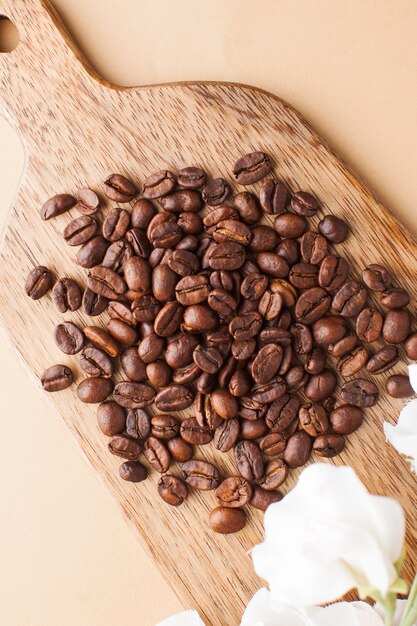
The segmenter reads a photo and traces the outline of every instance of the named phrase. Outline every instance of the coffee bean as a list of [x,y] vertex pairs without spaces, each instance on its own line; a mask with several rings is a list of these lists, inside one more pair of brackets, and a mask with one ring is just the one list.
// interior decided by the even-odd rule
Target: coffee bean
[[107,329],[111,336],[117,341],[123,345],[127,346],[131,346],[138,342],[138,334],[136,330],[121,320],[115,319],[110,319],[107,324]]
[[288,197],[288,191],[286,185],[281,181],[277,181],[273,179],[267,179],[262,183],[259,194],[260,202],[262,208],[265,213],[277,215],[282,214],[285,210]]
[[57,194],[48,200],[42,207],[40,211],[40,215],[42,220],[48,220],[61,214],[67,211],[73,207],[76,203],[76,199],[72,196],[68,194]]
[[158,336],[154,332],[142,339],[138,348],[138,354],[144,363],[149,363],[153,362],[159,358],[162,354],[164,350],[165,346],[165,342],[163,338]]
[[242,477],[249,481],[260,480],[264,474],[264,464],[259,446],[254,441],[239,441],[234,448],[234,454],[238,469]]
[[119,347],[117,343],[106,331],[101,328],[94,326],[88,326],[83,329],[84,333],[88,340],[92,343],[97,347],[103,350],[112,357],[115,357],[119,355]]
[[120,174],[113,174],[108,177],[104,184],[105,194],[110,200],[121,203],[127,203],[134,199],[138,192],[138,190],[131,180]]
[[335,244],[340,243],[346,240],[349,234],[349,230],[348,226],[345,221],[335,216],[331,215],[327,215],[319,222],[318,227],[321,234],[330,242]]
[[142,383],[127,381],[123,381],[116,384],[113,393],[113,398],[117,403],[126,408],[132,409],[135,408],[144,408],[152,404],[155,398],[155,391],[149,386]]
[[311,400],[317,402],[323,401],[333,394],[337,385],[337,377],[333,370],[325,369],[319,374],[311,376],[304,388],[304,395]]
[[322,401],[321,403],[327,414],[329,415],[334,408],[335,408],[336,402],[336,398],[333,396],[329,396],[329,397]]
[[298,354],[307,354],[311,352],[313,344],[313,338],[309,327],[301,323],[297,323],[292,325],[290,330],[292,338],[292,344],[294,351]]
[[282,256],[290,266],[296,264],[300,257],[300,247],[297,240],[293,239],[283,239],[278,245],[276,249],[276,253],[280,256]]
[[55,342],[59,349],[66,354],[73,355],[81,351],[84,344],[84,334],[76,325],[71,322],[64,322],[55,327],[54,336]]
[[150,200],[144,198],[140,198],[136,200],[133,206],[131,214],[131,223],[133,228],[138,228],[146,230],[151,220],[155,214],[156,210],[154,206]]
[[390,346],[385,346],[375,353],[368,361],[366,365],[366,370],[370,373],[378,375],[392,368],[399,360],[399,350],[397,346],[393,345],[388,345]]
[[304,366],[305,369],[308,374],[320,374],[324,369],[326,365],[326,355],[321,348],[314,348],[309,355],[308,353]]
[[360,345],[355,347],[351,352],[342,357],[339,361],[337,366],[339,371],[343,377],[349,377],[354,375],[364,367],[367,362],[369,356],[368,352],[365,347]]
[[127,437],[122,435],[117,435],[110,440],[108,444],[108,448],[111,453],[117,456],[121,457],[130,461],[136,461],[138,458],[142,450],[142,446],[138,442]]
[[320,346],[328,347],[343,338],[347,333],[347,325],[344,318],[337,316],[328,316],[320,319],[313,324],[313,334],[315,342]]
[[230,206],[226,205],[222,205],[215,209],[214,209],[206,215],[203,220],[203,223],[208,234],[211,234],[212,230],[216,227],[219,222],[227,220],[239,220],[239,215],[238,211],[234,208]]
[[261,213],[256,197],[249,192],[240,192],[234,196],[233,201],[233,205],[237,210],[239,214],[241,220],[246,224],[250,225],[255,224],[259,221],[261,217]]
[[147,460],[155,471],[162,474],[167,472],[171,464],[171,457],[165,444],[157,438],[151,436],[145,443],[143,452]]
[[410,297],[408,293],[405,289],[399,288],[391,288],[382,292],[380,298],[381,305],[388,309],[400,309],[408,305],[410,301]]
[[50,367],[43,372],[40,378],[43,389],[48,392],[56,392],[69,388],[73,382],[73,375],[71,369],[67,366],[58,364]]
[[253,152],[246,155],[237,160],[233,168],[233,172],[237,182],[243,185],[253,184],[266,176],[272,166],[268,155],[262,152]]
[[287,281],[280,279],[275,279],[270,281],[270,288],[273,293],[278,293],[282,295],[284,305],[287,307],[292,307],[295,303],[297,299],[298,295],[296,289]]
[[284,238],[295,239],[301,237],[307,229],[307,223],[304,217],[289,213],[282,213],[275,218],[274,223],[274,228],[279,235]]
[[269,404],[273,402],[279,398],[285,393],[286,385],[284,380],[279,376],[264,384],[256,384],[252,389],[252,398],[255,402]]
[[187,484],[196,489],[205,491],[215,489],[220,485],[220,474],[218,468],[209,462],[197,460],[190,460],[182,465],[182,471]]
[[179,329],[183,316],[184,311],[183,307],[176,302],[168,302],[159,312],[155,318],[154,329],[156,334],[162,337],[166,337],[172,335]]
[[230,241],[226,243],[216,244],[211,250],[209,254],[209,264],[212,269],[217,270],[228,270],[230,271],[239,269],[243,264],[245,260],[245,251],[243,246],[238,243]]
[[100,403],[106,400],[107,397],[112,393],[113,387],[113,383],[109,379],[101,377],[97,377],[93,378],[88,378],[83,380],[78,386],[77,391],[77,395],[80,400],[85,403]]
[[275,230],[274,230],[269,226],[262,224],[258,224],[252,228],[252,238],[250,243],[248,247],[251,252],[258,253],[276,250],[279,238]]
[[320,264],[327,254],[327,242],[324,236],[318,233],[308,231],[303,234],[301,241],[301,255],[304,262],[319,266]]
[[400,309],[398,310],[389,310],[386,314],[382,329],[382,334],[383,338],[387,343],[394,344],[399,344],[406,340],[410,332],[411,326],[411,318],[409,312],[405,309]]
[[251,374],[254,381],[259,384],[264,384],[270,381],[277,373],[282,361],[283,353],[282,347],[276,344],[271,343],[264,346],[260,349],[251,365]]
[[363,309],[357,318],[356,323],[356,334],[361,341],[370,342],[376,341],[380,336],[383,324],[383,318],[381,313],[377,310],[368,306],[367,308]]
[[416,394],[413,388],[410,383],[409,377],[406,375],[392,375],[386,380],[385,385],[386,390],[389,395],[394,398],[408,398]]
[[311,264],[305,263],[300,263],[293,265],[289,273],[289,279],[291,283],[296,287],[302,289],[308,289],[312,288],[317,287],[318,281],[318,275],[319,271],[317,266]]
[[211,511],[209,517],[209,527],[215,532],[221,534],[232,534],[238,532],[243,529],[246,523],[246,515],[243,509],[239,508],[231,509],[233,508],[217,507]]
[[172,172],[165,170],[160,170],[145,179],[143,189],[143,197],[146,199],[157,199],[167,195],[175,188],[176,178]]
[[300,426],[312,437],[317,437],[328,432],[329,428],[329,421],[326,412],[321,404],[314,402],[310,402],[310,403],[300,408],[299,413]]
[[270,433],[265,436],[260,440],[259,445],[261,450],[266,456],[270,457],[274,457],[282,454],[285,449],[286,445],[286,441],[284,435],[281,433]]
[[337,314],[343,317],[353,317],[359,314],[365,305],[367,293],[365,287],[355,280],[349,280],[340,287],[333,297],[332,306],[332,311]]
[[223,362],[223,358],[220,352],[216,348],[200,345],[193,351],[193,357],[194,361],[202,371],[212,374],[218,372]]
[[102,232],[105,239],[114,242],[120,240],[125,234],[129,226],[130,220],[130,214],[127,210],[116,207],[109,211],[104,220],[102,228]]
[[330,413],[329,420],[334,433],[342,435],[347,435],[357,430],[363,422],[363,412],[362,408],[348,404],[344,404],[335,409]]
[[235,219],[226,219],[218,222],[212,229],[211,233],[215,241],[220,244],[223,243],[232,242],[237,243],[243,246],[247,246],[250,242],[252,237],[252,233],[248,226],[239,220]]
[[321,263],[318,278],[318,282],[321,287],[331,292],[339,288],[345,281],[349,272],[349,266],[344,258],[332,255],[328,255]]
[[263,418],[257,420],[242,420],[241,423],[240,435],[242,439],[249,440],[254,440],[258,439],[263,436],[268,432],[268,428]]
[[340,391],[342,399],[347,403],[362,408],[374,406],[378,401],[379,393],[377,386],[371,381],[363,379],[356,379],[344,383]]
[[146,480],[148,473],[146,467],[137,461],[126,461],[120,466],[119,470],[119,474],[122,479],[126,481],[133,482],[137,483]]
[[275,490],[285,482],[288,476],[289,472],[289,467],[283,460],[279,459],[272,459],[266,466],[265,470],[265,474],[263,478],[259,484],[261,488],[267,491],[271,491]]
[[285,381],[287,385],[287,390],[290,392],[294,392],[304,387],[309,379],[308,375],[305,371],[303,365],[299,364],[294,366],[289,369],[285,375]]
[[417,360],[417,332],[413,332],[415,333],[410,334],[408,338],[404,341],[403,346],[407,356],[410,360]]
[[284,451],[284,460],[288,466],[292,469],[302,466],[306,464],[311,454],[313,443],[312,439],[305,431],[301,430],[294,433],[289,439],[286,447]]
[[[239,399],[239,416],[245,419],[249,419],[256,420],[264,416],[267,410],[267,406],[266,406],[257,400],[254,400],[253,398],[245,396]],[[285,385],[282,385],[282,394],[285,393]],[[268,386],[261,389],[265,390],[269,390],[271,386],[267,385]]]
[[313,287],[303,292],[298,299],[295,306],[295,315],[298,321],[304,324],[312,324],[322,318],[329,309],[332,301],[330,295],[323,289],[319,287]]
[[206,333],[218,327],[219,323],[219,319],[215,312],[207,306],[199,304],[188,306],[185,310],[183,320],[183,328],[186,332],[195,333]]
[[258,486],[254,488],[251,504],[253,507],[262,511],[266,511],[269,505],[275,502],[282,500],[282,494],[277,491],[267,491]]
[[193,446],[185,441],[180,437],[175,437],[167,442],[168,449],[170,453],[174,460],[180,463],[183,463],[191,459],[192,459],[194,450]]
[[175,300],[175,291],[178,280],[178,275],[166,265],[159,265],[154,268],[152,275],[152,291],[153,295],[158,301],[163,303]]
[[176,245],[182,239],[182,232],[179,226],[175,215],[166,211],[164,211],[155,215],[150,222],[147,229],[147,237],[154,248],[169,248]]
[[303,216],[310,217],[316,214],[316,213],[319,208],[319,204],[316,198],[311,194],[307,192],[299,191],[294,194],[291,200],[291,209],[297,214]]
[[178,190],[164,196],[160,201],[164,209],[170,211],[177,213],[186,212],[199,212],[203,206],[203,201],[201,195],[198,191],[188,189],[186,190]]
[[238,412],[238,404],[236,399],[228,390],[224,389],[218,389],[210,395],[211,404],[213,409],[221,418],[226,419],[230,419],[236,417]]
[[339,454],[343,449],[345,444],[345,440],[342,435],[334,434],[323,434],[316,438],[313,445],[313,451],[319,456],[327,458],[331,458]]
[[253,493],[252,488],[249,482],[243,478],[236,476],[231,476],[223,481],[215,490],[215,494],[218,504],[224,507],[231,508],[239,508],[244,506],[250,502]]
[[233,318],[229,325],[229,332],[235,340],[242,341],[246,341],[258,334],[259,331],[262,325],[262,319],[258,312],[248,312]]
[[166,474],[159,479],[158,486],[158,493],[165,502],[172,506],[180,506],[185,501],[188,496],[188,490],[185,483],[173,475]]
[[367,287],[373,291],[380,292],[386,291],[390,287],[391,283],[391,277],[387,269],[381,265],[375,264],[371,264],[364,270],[362,274],[362,278]]
[[205,185],[207,177],[206,173],[200,168],[191,166],[181,169],[178,173],[177,179],[179,186],[188,189],[198,189]]
[[192,404],[194,398],[192,393],[189,388],[184,385],[172,384],[162,389],[156,394],[155,401],[156,408],[161,411],[167,411],[167,412],[184,410]]
[[177,284],[175,288],[175,294],[177,299],[180,304],[187,306],[200,303],[207,299],[210,292],[209,282],[207,277],[201,274],[193,276],[187,276],[181,279]]
[[244,279],[241,285],[241,293],[243,297],[249,300],[257,300],[261,298],[265,291],[268,285],[268,281],[267,277],[261,274],[251,274]]
[[207,205],[212,206],[217,206],[222,204],[227,198],[230,192],[230,187],[224,179],[220,178],[214,179],[203,188],[202,195],[204,201]]
[[97,420],[100,430],[107,436],[111,437],[122,433],[126,426],[126,415],[123,408],[113,401],[102,402],[98,407],[97,412]]
[[164,415],[159,415],[151,417],[151,432],[153,436],[159,439],[167,440],[171,439],[175,437],[179,434],[180,428],[180,420],[174,416]]
[[352,352],[358,342],[358,338],[356,334],[350,334],[340,339],[333,344],[329,345],[327,349],[330,354],[336,358],[340,358]]
[[83,215],[71,221],[66,227],[63,232],[63,236],[67,244],[71,246],[78,246],[86,243],[96,234],[98,227],[97,222],[94,217],[87,215]]
[[113,299],[117,300],[120,296],[124,294],[127,288],[125,282],[121,276],[109,268],[106,268],[102,266],[97,266],[90,269],[88,273],[87,284],[90,289],[94,292],[109,299]]
[[143,409],[135,408],[128,411],[126,419],[126,431],[129,436],[134,439],[146,439],[150,435],[151,429],[151,419],[148,413]]
[[84,215],[92,215],[96,213],[100,207],[100,200],[97,194],[92,190],[88,188],[84,188],[79,190],[76,194],[76,198],[77,202],[76,207],[78,211]]
[[284,393],[271,404],[267,411],[266,418],[266,423],[272,432],[284,432],[297,417],[300,404],[300,397]]
[[101,235],[97,235],[81,246],[77,253],[76,259],[78,264],[82,267],[88,269],[95,267],[104,262],[105,257],[108,247],[108,243]]
[[229,318],[231,314],[236,311],[237,307],[237,302],[229,292],[221,288],[217,288],[212,290],[209,294],[207,300],[208,305],[219,315],[220,319],[225,320]]
[[75,280],[65,277],[56,282],[52,291],[52,297],[59,312],[64,313],[68,311],[75,311],[80,308],[82,300],[82,293],[79,286]]
[[32,269],[28,275],[25,282],[25,293],[34,300],[38,300],[46,294],[52,286],[53,282],[53,276],[50,270],[43,266],[37,266]]
[[283,278],[287,276],[290,270],[289,266],[286,260],[282,257],[272,252],[262,252],[257,255],[256,260],[260,270],[269,276],[276,278]]
[[145,362],[140,357],[136,348],[132,346],[127,348],[121,353],[120,362],[122,370],[128,379],[133,382],[141,382],[147,380],[146,366]]
[[111,378],[114,372],[114,368],[112,360],[105,352],[98,348],[91,346],[86,346],[83,351],[80,358],[80,365],[89,377],[96,377]]
[[153,363],[149,363],[146,367],[146,375],[150,384],[154,387],[159,388],[165,387],[169,385],[172,379],[172,370],[163,360],[159,360]]
[[259,303],[258,308],[260,314],[267,320],[275,320],[279,315],[282,309],[283,305],[283,296],[279,293],[274,293],[270,290],[266,290],[262,296]]

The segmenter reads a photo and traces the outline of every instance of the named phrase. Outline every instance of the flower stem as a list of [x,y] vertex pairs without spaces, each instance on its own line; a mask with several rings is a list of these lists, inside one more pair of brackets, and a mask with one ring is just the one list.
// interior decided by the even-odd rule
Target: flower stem
[[384,611],[385,615],[385,626],[393,626],[393,621],[395,613],[396,607],[396,602],[397,598],[396,594],[390,593],[387,596],[387,598],[383,604]]
[[417,574],[413,582],[409,595],[405,610],[400,623],[400,626],[413,626],[413,625],[417,619]]

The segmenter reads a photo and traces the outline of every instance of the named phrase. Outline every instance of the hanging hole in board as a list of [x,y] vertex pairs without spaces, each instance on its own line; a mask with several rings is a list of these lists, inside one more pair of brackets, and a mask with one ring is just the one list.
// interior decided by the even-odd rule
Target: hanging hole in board
[[16,49],[18,45],[19,41],[19,32],[17,28],[13,22],[4,16],[0,15],[0,54],[5,53],[9,53]]

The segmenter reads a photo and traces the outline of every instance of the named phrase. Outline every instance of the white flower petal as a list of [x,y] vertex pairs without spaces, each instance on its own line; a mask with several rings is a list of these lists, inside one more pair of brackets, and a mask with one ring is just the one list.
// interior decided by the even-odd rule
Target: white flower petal
[[416,363],[408,365],[408,370],[410,383],[415,393],[417,393],[417,365]]
[[324,608],[313,620],[314,626],[347,626],[383,626],[383,621],[376,611],[370,606],[363,602],[340,602]]
[[396,449],[399,453],[404,455],[410,459],[414,472],[417,472],[417,399],[413,399],[404,406],[401,411],[396,427],[386,422],[384,424],[384,432],[387,439]]
[[196,611],[192,610],[188,610],[169,617],[156,625],[157,626],[205,626],[203,622]]
[[309,626],[311,622],[308,618],[308,615],[317,613],[318,610],[315,606],[307,610],[298,610],[287,606],[273,607],[271,603],[271,592],[267,589],[262,587],[254,596],[247,606],[242,618],[241,626]]

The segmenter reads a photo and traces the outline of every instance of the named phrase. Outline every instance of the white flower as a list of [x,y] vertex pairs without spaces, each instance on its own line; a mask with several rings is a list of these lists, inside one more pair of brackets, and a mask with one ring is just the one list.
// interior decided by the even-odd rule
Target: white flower
[[256,572],[269,583],[272,602],[277,607],[283,604],[295,607],[319,605],[334,601],[352,588],[358,588],[362,598],[373,591],[384,598],[398,576],[395,564],[401,554],[404,536],[404,517],[402,509],[397,502],[389,498],[370,495],[351,468],[320,463],[310,466],[303,471],[295,488],[280,502],[270,505],[265,514],[265,541],[253,549],[252,554]]
[[205,626],[204,622],[201,619],[196,611],[192,610],[187,610],[189,611],[184,611],[168,618],[157,624],[157,626]]
[[[399,418],[396,427],[386,422],[384,424],[384,432],[388,441],[394,446],[399,453],[404,455],[410,460],[413,471],[417,474],[417,398],[406,404],[400,412]],[[417,393],[417,364],[413,364],[408,367],[409,373],[409,380],[415,392]]]

